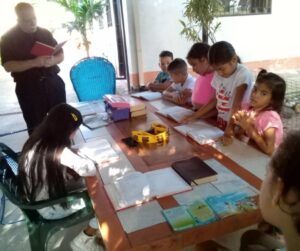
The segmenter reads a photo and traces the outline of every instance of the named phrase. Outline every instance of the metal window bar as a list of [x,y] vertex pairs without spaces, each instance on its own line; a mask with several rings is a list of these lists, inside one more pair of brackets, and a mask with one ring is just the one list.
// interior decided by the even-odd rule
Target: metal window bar
[[284,104],[285,106],[293,109],[298,113],[300,113],[300,81],[298,80],[290,79],[286,79],[287,88],[286,91]]

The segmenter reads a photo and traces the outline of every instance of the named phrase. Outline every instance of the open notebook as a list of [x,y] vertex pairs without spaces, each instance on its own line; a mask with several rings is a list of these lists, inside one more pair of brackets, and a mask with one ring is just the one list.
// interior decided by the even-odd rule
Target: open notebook
[[165,168],[142,173],[136,171],[127,173],[122,177],[117,179],[109,184],[107,184],[104,186],[108,196],[111,201],[113,206],[117,211],[128,207],[135,206],[148,201],[152,199],[157,198],[163,197],[191,190],[191,186],[190,186],[170,167]]
[[201,144],[208,144],[213,143],[213,142],[224,134],[224,132],[220,129],[200,120],[194,122],[174,127],[174,129],[181,133],[182,134],[190,137],[198,143]]
[[152,100],[158,99],[162,97],[162,94],[160,92],[156,92],[146,91],[144,92],[140,92],[131,94],[131,96],[137,98],[141,98],[149,101]]
[[177,122],[181,121],[184,117],[194,114],[195,113],[191,110],[180,106],[174,106],[166,108],[157,111],[157,113],[166,117],[168,117],[176,121]]
[[99,164],[100,165],[105,165],[109,163],[114,163],[119,160],[120,157],[112,147],[110,143],[105,139],[98,139],[100,140],[96,140],[85,143],[80,145],[77,145],[74,147],[79,148],[79,154],[81,154],[93,160]]

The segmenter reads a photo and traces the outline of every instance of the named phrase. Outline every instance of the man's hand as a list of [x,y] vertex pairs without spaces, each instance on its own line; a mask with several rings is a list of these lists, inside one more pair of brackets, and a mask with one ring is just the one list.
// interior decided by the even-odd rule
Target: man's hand
[[55,65],[55,63],[54,56],[49,56],[51,57],[47,57],[45,61],[45,66],[43,67],[50,67],[54,65]]
[[47,60],[49,65],[49,58],[52,58],[48,56],[38,56],[40,57],[36,57],[33,61],[34,63],[34,67],[46,67],[47,62]]

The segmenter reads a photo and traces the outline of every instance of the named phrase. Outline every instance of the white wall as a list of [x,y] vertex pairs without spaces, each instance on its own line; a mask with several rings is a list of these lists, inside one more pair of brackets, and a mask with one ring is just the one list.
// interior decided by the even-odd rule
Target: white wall
[[[226,17],[218,18],[221,22],[221,28],[216,34],[216,40],[226,40],[232,43],[238,53],[244,62],[296,57],[300,57],[300,36],[299,32],[300,16],[299,12],[300,8],[300,0],[272,0],[272,14],[268,15],[258,15],[246,16]],[[127,12],[128,19],[127,36],[130,43],[130,56],[131,60],[130,73],[138,73],[134,70],[141,70],[144,72],[158,70],[157,62],[159,51],[167,49],[173,51],[175,57],[185,57],[192,43],[187,41],[180,33],[182,27],[178,20],[182,18],[185,0],[127,0]],[[141,42],[138,51],[134,48],[136,41]],[[135,34],[134,29],[131,25],[138,26],[139,33]],[[137,56],[141,59],[140,67],[137,66]],[[134,13],[138,17],[134,19]]]
[[284,1],[280,0],[272,0],[272,15],[258,15],[244,16],[228,17],[218,18],[221,23],[221,29],[216,34],[216,40],[226,40],[232,43],[238,53],[244,62],[254,61],[294,57],[300,57],[300,34],[299,32],[300,16],[299,12],[300,8],[300,0],[288,0]]

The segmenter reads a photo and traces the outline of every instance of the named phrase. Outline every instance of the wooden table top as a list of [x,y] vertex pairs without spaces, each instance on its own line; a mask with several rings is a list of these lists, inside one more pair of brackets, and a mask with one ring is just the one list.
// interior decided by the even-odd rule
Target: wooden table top
[[[151,105],[147,104],[147,116],[138,117],[131,120],[126,120],[111,124],[107,128],[113,138],[125,154],[136,170],[143,172],[169,166],[175,161],[180,160],[194,156],[198,156],[202,159],[215,158],[225,166],[257,189],[260,187],[261,180],[212,147],[197,144],[196,142],[183,136],[171,128],[177,123],[154,113],[155,109]],[[102,181],[99,175],[98,176],[86,178],[89,193],[94,205],[95,212],[100,224],[100,230],[106,246],[106,250],[120,251],[133,250],[176,250],[220,236],[257,223],[262,219],[259,210],[231,216],[208,225],[193,228],[180,232],[174,232],[166,222],[127,234],[123,229],[115,211],[112,206],[110,201],[105,192]],[[120,139],[131,136],[131,131],[139,129],[144,130],[148,130],[153,122],[159,122],[169,126],[170,130],[169,143],[161,145],[141,146],[135,148],[128,148]],[[172,196],[158,199],[160,206],[165,209],[177,206],[178,204]]]

